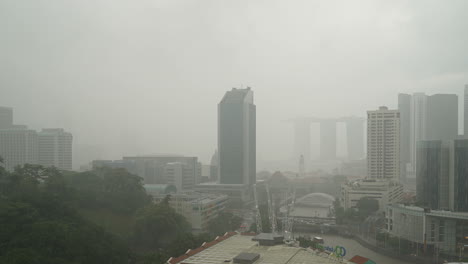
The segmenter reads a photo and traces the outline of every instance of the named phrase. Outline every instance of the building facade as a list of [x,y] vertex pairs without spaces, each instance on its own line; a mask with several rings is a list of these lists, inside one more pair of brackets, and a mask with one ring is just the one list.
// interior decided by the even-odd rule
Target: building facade
[[[178,190],[183,190],[182,186],[188,187],[197,184],[201,181],[201,165],[198,161],[198,157],[191,157],[168,155],[152,155],[150,156],[131,156],[125,157],[121,160],[96,160],[92,162],[93,168],[100,167],[124,168],[129,172],[143,178],[145,184],[169,184],[168,179],[173,184],[179,181],[181,185],[177,186]],[[180,166],[175,164],[170,165],[171,169],[166,170],[166,168],[170,163],[176,163],[181,164]],[[176,166],[183,167],[181,174],[176,174],[181,170],[176,170]],[[185,180],[178,181],[180,175],[182,175]]]
[[395,181],[381,180],[367,179],[369,180],[359,180],[349,183],[341,185],[341,205],[346,209],[352,208],[356,208],[358,201],[364,198],[368,198],[377,200],[379,204],[379,210],[384,211],[387,205],[400,202],[403,196],[403,186]]
[[410,135],[411,131],[410,127],[411,111],[411,95],[405,94],[398,94],[398,109],[400,112],[400,173],[400,178],[403,182],[407,182],[407,165],[411,163],[410,148]]
[[417,161],[417,184],[416,201],[422,206],[437,210],[444,210],[468,212],[468,173],[468,139],[458,139],[446,141],[439,140],[423,141],[418,142]]
[[24,127],[14,127],[9,129],[0,129],[0,155],[3,159],[3,163],[6,170],[12,171],[15,167],[19,165],[30,164],[38,164],[38,136],[36,131],[28,129]]
[[44,129],[38,133],[38,148],[39,150],[38,163],[43,166],[48,167],[55,167],[61,170],[72,170],[72,155],[73,137],[71,133],[66,132],[62,129],[56,128],[58,129]]
[[468,138],[468,84],[465,85],[464,94],[464,134],[465,138]]
[[368,116],[367,133],[367,168],[368,178],[375,179],[388,179],[399,180],[400,172],[400,160],[399,156],[400,152],[400,114],[398,110],[389,110],[387,107],[383,106],[378,110],[366,112]]
[[191,176],[193,179],[194,183],[198,183],[200,178],[198,166],[198,157],[171,156],[159,155],[153,156],[143,156],[123,157],[124,161],[133,163],[135,167],[135,174],[143,178],[145,183],[152,184],[166,184],[168,179],[165,179],[164,170],[165,166],[169,163],[175,162],[179,162],[185,164],[190,167],[193,173]]
[[468,139],[458,140],[454,140],[453,147],[453,158],[449,165],[454,167],[452,171],[453,176],[451,178],[453,182],[453,187],[451,186],[449,187],[449,191],[453,189],[452,210],[457,211],[464,212],[468,212]]
[[404,94],[399,94],[398,99],[399,108],[401,116],[400,122],[401,140],[400,158],[402,169],[406,178],[415,178],[417,166],[417,142],[424,140],[452,140],[458,137],[458,97],[454,94],[437,94],[429,96],[423,93],[416,93],[412,95]]
[[420,207],[411,206],[407,206],[399,204],[392,204],[387,207],[386,215],[387,221],[387,230],[392,236],[406,239],[417,244],[421,251],[434,252],[434,255],[438,254],[457,259],[462,253],[464,258],[468,255],[468,251],[465,252],[461,250],[468,241],[464,238],[468,236],[468,213],[462,212],[455,212],[425,209]]
[[0,129],[7,129],[13,126],[13,109],[8,107],[4,107],[0,106]]
[[197,173],[192,166],[181,162],[172,162],[166,164],[164,168],[164,176],[166,183],[172,185],[176,187],[178,191],[182,191],[193,190],[195,183],[195,177],[194,177]]
[[[205,194],[199,193],[192,192],[188,193],[172,194],[168,204],[178,213],[185,217],[192,227],[192,230],[196,232],[202,232],[207,231],[209,222],[225,210],[225,205],[228,199],[229,198],[225,195]],[[154,197],[154,201],[158,203],[164,199],[165,195]]]
[[256,181],[256,107],[254,103],[253,92],[250,88],[244,89],[233,88],[225,94],[218,106],[218,140],[219,162],[219,184],[240,184],[253,185]]

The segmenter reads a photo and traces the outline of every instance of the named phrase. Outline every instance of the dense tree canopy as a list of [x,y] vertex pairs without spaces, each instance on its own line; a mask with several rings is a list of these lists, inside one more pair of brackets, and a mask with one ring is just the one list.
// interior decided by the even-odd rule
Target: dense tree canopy
[[158,204],[151,204],[138,211],[134,229],[135,237],[135,241],[137,245],[146,249],[155,249],[166,246],[172,242],[177,237],[190,231],[191,227],[184,217],[176,213],[174,209],[170,207],[168,201],[166,200]]
[[57,170],[34,165],[27,165],[17,168],[12,174],[2,169],[0,173],[0,230],[0,263],[127,263],[131,256],[130,252],[124,244],[98,226],[82,218],[67,202],[71,199],[63,178]]
[[[197,248],[204,242],[211,241],[216,236],[239,227],[241,219],[231,214],[222,214],[211,222],[209,233],[197,235],[192,235],[190,226],[184,217],[176,213],[169,205],[170,196],[159,204],[152,204],[143,187],[142,179],[123,170],[106,168],[79,173],[73,172],[63,172],[56,169],[33,165],[18,166],[13,172],[6,171],[0,163],[0,263],[17,264],[23,263],[34,264],[91,264],[95,263],[155,264],[165,263],[169,257],[182,255],[188,248]],[[122,222],[116,227],[130,230],[130,236],[121,236],[121,231],[106,227],[105,221],[111,223]]]

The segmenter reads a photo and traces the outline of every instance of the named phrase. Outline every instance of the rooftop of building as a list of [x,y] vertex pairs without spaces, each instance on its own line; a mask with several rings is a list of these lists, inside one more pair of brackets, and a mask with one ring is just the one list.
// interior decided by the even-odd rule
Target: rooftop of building
[[367,190],[385,190],[389,187],[397,186],[401,186],[398,182],[391,180],[370,179],[357,179],[359,180],[352,181],[344,185],[352,189]]
[[250,87],[248,87],[244,89],[240,88],[232,88],[232,90],[231,91],[227,91],[223,98],[221,102],[241,102],[246,101],[253,104],[253,92]]
[[426,213],[427,216],[439,217],[444,218],[448,218],[464,220],[468,220],[468,212],[456,212],[441,210],[434,210],[428,209],[421,207],[409,205],[399,204],[393,204],[388,206],[391,207],[389,208],[403,210],[408,213],[413,213],[422,214]]
[[147,192],[148,192],[151,194],[161,194],[161,195],[174,193],[178,190],[177,189],[174,185],[166,184],[144,184],[143,186]]
[[203,243],[198,249],[189,250],[183,255],[176,258],[172,258],[167,261],[168,264],[210,264],[233,263],[235,257],[242,253],[251,253],[258,254],[261,256],[252,263],[257,264],[300,264],[306,263],[311,264],[334,263],[351,263],[344,260],[341,262],[332,258],[326,253],[319,253],[309,249],[284,245],[266,246],[259,246],[257,242],[252,241],[252,236],[248,235],[242,235],[234,231],[207,243]]
[[[171,200],[175,201],[176,200],[180,200],[193,203],[200,204],[209,203],[214,201],[215,200],[225,200],[227,199],[227,195],[221,194],[203,193],[193,192],[186,192],[184,193],[171,193]],[[159,197],[155,197],[157,200],[158,198],[162,199],[166,196],[165,195],[161,195]]]
[[178,154],[167,154],[161,153],[163,154],[154,154],[140,155],[128,156],[124,156],[123,159],[144,159],[161,158],[188,158],[186,159],[192,158],[196,158],[196,157],[180,155]]
[[223,184],[216,182],[206,182],[202,183],[196,185],[198,186],[211,186],[228,187],[243,187],[247,185],[243,184]]

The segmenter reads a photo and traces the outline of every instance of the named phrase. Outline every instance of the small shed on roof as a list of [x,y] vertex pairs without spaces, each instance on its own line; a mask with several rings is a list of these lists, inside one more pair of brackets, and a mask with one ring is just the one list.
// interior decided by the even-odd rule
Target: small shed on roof
[[244,264],[251,264],[253,263],[260,258],[260,254],[256,253],[248,253],[242,252],[233,259],[234,264],[235,263]]

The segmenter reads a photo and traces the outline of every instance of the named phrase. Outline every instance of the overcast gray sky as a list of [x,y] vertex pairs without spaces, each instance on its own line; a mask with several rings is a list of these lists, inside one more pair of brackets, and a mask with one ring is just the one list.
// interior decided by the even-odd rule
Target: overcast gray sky
[[257,146],[259,159],[288,159],[292,151],[292,127],[281,121],[296,116],[365,116],[365,111],[383,105],[396,107],[397,92],[456,93],[461,95],[464,84],[468,82],[468,1],[458,0],[422,1],[370,1],[218,0],[201,0],[195,1],[159,0],[0,0],[0,105],[14,107],[16,123],[28,125],[33,128],[62,127],[74,134],[76,167],[94,158],[118,158],[125,154],[174,153],[199,156],[203,162],[209,161],[217,142],[217,105],[226,90],[243,85],[253,87],[257,109]]

